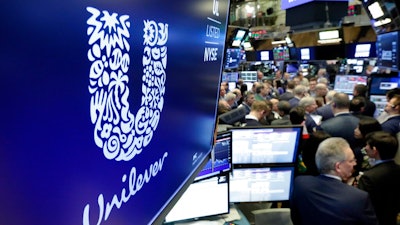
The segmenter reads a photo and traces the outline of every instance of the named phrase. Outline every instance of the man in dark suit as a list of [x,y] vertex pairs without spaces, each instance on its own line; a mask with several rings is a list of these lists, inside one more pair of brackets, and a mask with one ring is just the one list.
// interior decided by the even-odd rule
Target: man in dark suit
[[316,113],[317,115],[321,115],[322,117],[322,121],[324,121],[328,119],[333,118],[334,116],[331,105],[332,103],[333,97],[336,92],[335,90],[329,90],[325,97],[326,104],[318,108],[317,107]]
[[364,98],[366,104],[364,109],[362,112],[362,114],[367,116],[374,117],[376,106],[374,102],[370,101],[367,97],[368,88],[366,85],[362,84],[358,84],[354,86],[353,92],[353,96],[356,97],[360,97]]
[[287,101],[290,103],[291,108],[292,108],[299,105],[298,104],[301,98],[303,98],[307,93],[308,95],[306,86],[302,85],[297,85],[294,90],[294,97]]
[[368,134],[366,138],[366,146],[365,148],[366,152],[370,158],[375,160],[373,167],[364,173],[361,177],[358,184],[359,188],[368,192],[375,210],[378,220],[381,225],[397,225],[397,216],[400,211],[400,166],[396,164],[393,159],[398,149],[398,140],[388,132],[380,131]]
[[286,91],[284,93],[279,96],[279,100],[284,100],[288,101],[294,97],[293,91],[295,87],[295,82],[291,80],[290,81],[289,80],[287,84]]
[[331,106],[334,114],[334,117],[325,121],[323,121],[321,125],[321,129],[329,134],[333,137],[341,137],[347,140],[351,147],[355,146],[356,142],[354,135],[354,130],[358,125],[360,119],[356,117],[349,112],[350,102],[348,95],[344,93],[336,93],[333,98]]
[[271,123],[271,125],[291,125],[290,117],[289,113],[291,108],[289,102],[284,100],[282,100],[277,103],[278,112],[281,118],[279,119],[273,120]]
[[369,225],[376,225],[378,224],[374,210],[367,192],[358,189],[343,182],[347,180],[352,174],[353,168],[356,164],[353,152],[347,142],[342,138],[333,137],[325,140],[319,145],[315,158],[316,165],[321,175],[316,176],[306,175],[300,175],[295,180],[293,191],[290,202],[291,214],[291,218],[294,225],[354,225],[358,224]]
[[271,113],[271,109],[265,100],[258,100],[254,101],[251,107],[251,110],[249,114],[245,116],[245,126],[261,126],[265,124],[261,123],[262,119],[263,120]]
[[385,131],[389,132],[393,135],[396,135],[399,131],[400,133],[400,95],[394,95],[387,103],[384,110],[388,115],[386,119],[381,123],[382,127],[382,130]]

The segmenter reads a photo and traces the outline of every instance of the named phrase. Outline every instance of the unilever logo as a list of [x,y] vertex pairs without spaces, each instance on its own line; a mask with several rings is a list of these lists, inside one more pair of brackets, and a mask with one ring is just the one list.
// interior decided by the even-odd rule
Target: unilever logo
[[[130,36],[129,29],[131,25],[128,15],[120,15],[91,7],[86,8],[91,15],[87,22],[87,32],[90,48],[87,55],[91,65],[89,76],[90,110],[91,121],[94,126],[94,142],[101,150],[107,160],[129,161],[141,152],[150,142],[159,122],[164,103],[167,57],[168,24],[160,23],[150,20],[143,20],[143,43],[144,48],[142,60],[143,71],[142,76],[142,92],[140,109],[135,113],[131,112],[128,101],[129,91],[128,85],[129,79],[128,72],[130,64],[130,59],[129,55],[130,47],[128,40]],[[163,156],[152,164],[141,174],[137,175],[136,168],[132,168],[129,174],[122,174],[122,182],[127,182],[127,188],[123,188],[119,196],[115,195],[109,198],[112,202],[106,202],[102,193],[98,195],[99,217],[96,224],[106,220],[114,207],[119,208],[156,175],[162,169],[163,161],[168,154],[166,151]],[[89,214],[90,204],[86,204],[83,215],[83,224],[90,224]]]
[[150,142],[157,127],[163,107],[164,101],[167,59],[167,49],[166,44],[168,37],[168,24],[159,23],[149,20],[144,22],[144,30],[143,41],[144,49],[142,61],[143,66],[141,106],[136,115],[130,111],[128,101],[129,91],[128,84],[129,78],[127,73],[130,65],[130,59],[129,55],[130,45],[128,41],[130,24],[128,15],[117,16],[119,14],[102,11],[90,7],[86,9],[92,14],[87,22],[90,48],[88,52],[88,58],[92,63],[89,76],[90,78],[89,91],[92,96],[90,104],[91,121],[94,125],[94,139],[97,146],[103,150],[104,156],[108,159],[128,161],[141,152]]

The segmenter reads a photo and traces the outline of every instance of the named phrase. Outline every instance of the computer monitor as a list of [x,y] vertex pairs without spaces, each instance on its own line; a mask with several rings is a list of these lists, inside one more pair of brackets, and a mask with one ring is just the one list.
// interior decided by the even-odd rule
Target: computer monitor
[[223,72],[222,75],[222,80],[220,81],[229,82],[237,82],[239,78],[239,72]]
[[211,154],[210,160],[207,163],[199,173],[195,179],[198,180],[218,175],[223,173],[228,172],[232,169],[231,150],[231,145],[232,135],[230,131],[222,131],[218,132],[216,137],[215,142],[213,149],[210,154]]
[[185,220],[202,218],[203,217],[219,215],[229,213],[229,175],[213,177],[198,182],[192,183],[184,193],[165,218],[166,223]]
[[363,73],[365,61],[362,59],[347,59],[346,61],[348,69],[348,74],[352,74],[357,75]]
[[375,102],[376,108],[376,113],[379,115],[383,112],[385,107],[387,103],[386,95],[370,95],[369,98],[374,104]]
[[224,68],[227,69],[233,69],[238,68],[241,61],[242,61],[241,59],[242,55],[241,50],[240,48],[227,48],[225,54],[225,64]]
[[315,47],[303,47],[305,48],[300,48],[298,49],[298,53],[300,60],[315,60]]
[[245,202],[262,202],[285,201],[290,199],[290,197],[294,176],[294,166],[290,167],[273,167],[251,168],[234,168],[230,177],[230,189],[229,194],[230,202],[236,203]]
[[394,31],[392,32],[380,34],[377,35],[376,47],[377,53],[377,66],[383,68],[398,69],[399,67],[399,47],[398,43],[400,39],[399,32],[400,31]]
[[273,54],[271,50],[263,50],[261,51],[257,51],[257,61],[269,61],[273,60]]
[[218,117],[221,122],[225,124],[228,124],[233,125],[238,122],[239,122],[244,119],[247,114],[245,107],[238,107],[222,114]]
[[375,76],[372,76],[371,81],[369,92],[370,95],[386,95],[386,92],[389,90],[400,87],[400,77],[388,77],[382,76],[376,75],[378,76],[373,75]]
[[356,58],[363,58],[376,57],[376,48],[375,50],[376,45],[373,43],[360,43],[355,45],[354,56]]
[[367,76],[357,75],[336,75],[334,85],[334,89],[335,91],[344,93],[351,94],[353,93],[354,86],[358,84],[362,84],[367,85],[367,80],[368,80]]
[[248,32],[248,30],[243,28],[244,29],[240,28],[237,28],[235,31],[235,33],[232,40],[231,45],[231,46],[236,47],[240,47],[243,41],[243,39],[244,41]]
[[299,64],[295,63],[287,63],[286,65],[285,72],[289,73],[293,74],[291,73],[296,74],[298,72],[299,68]]
[[289,125],[285,126],[273,126],[251,127],[232,127],[228,128],[232,133],[232,164],[268,164],[291,163],[295,163],[297,155],[298,148],[301,138],[303,126],[299,125]]
[[257,81],[257,71],[241,71],[240,74],[240,78],[244,80],[246,82],[253,82]]
[[272,51],[273,51],[273,59],[277,61],[278,60],[290,60],[290,52],[289,47],[283,46],[279,46],[281,47],[274,47]]

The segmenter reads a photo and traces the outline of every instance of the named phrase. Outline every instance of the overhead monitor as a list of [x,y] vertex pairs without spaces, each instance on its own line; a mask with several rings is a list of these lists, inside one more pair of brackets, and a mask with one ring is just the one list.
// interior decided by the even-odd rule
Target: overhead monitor
[[240,47],[248,32],[248,30],[243,28],[237,28],[235,31],[232,41],[231,46],[234,47]]
[[297,6],[310,2],[314,1],[312,0],[299,0],[295,1],[291,0],[282,0],[281,3],[281,9],[284,10]]
[[400,18],[399,10],[400,6],[400,2],[393,0],[363,0],[362,3],[368,16],[369,16],[371,24],[377,34],[381,34],[389,32],[396,30],[399,30],[400,26],[399,20]]
[[231,132],[227,131],[222,131],[217,133],[217,134],[211,155],[210,159],[207,163],[199,173],[195,179],[198,180],[228,172],[232,169],[231,150],[231,144],[232,137]]
[[354,57],[359,58],[364,57],[366,58],[370,56],[371,44],[369,43],[365,44],[357,44],[356,47]]
[[230,202],[236,203],[247,202],[264,202],[285,201],[290,199],[294,176],[294,167],[264,167],[260,168],[235,168],[232,172],[230,178],[230,189],[229,193]]
[[299,51],[298,53],[300,60],[315,60],[315,48],[313,47],[302,47],[304,48],[299,48],[298,51]]
[[385,33],[377,35],[376,47],[377,53],[377,63],[376,65],[381,68],[386,68],[398,70],[399,66],[399,36],[399,31],[395,31],[393,32]]
[[346,61],[347,65],[347,69],[346,73],[349,74],[351,74],[358,75],[363,73],[366,61],[365,61],[362,59],[357,59],[353,58],[351,59],[347,59]]
[[298,147],[301,139],[303,126],[297,125],[289,125],[287,126],[272,126],[250,127],[230,127],[229,129],[232,133],[232,164],[249,164],[251,165],[266,164],[294,163],[296,160]]
[[227,48],[225,54],[225,64],[224,68],[227,69],[233,69],[238,68],[241,61],[242,54],[240,48]]
[[334,89],[335,91],[349,94],[352,94],[355,86],[358,84],[362,84],[367,85],[367,80],[368,80],[367,76],[357,75],[336,75],[335,78],[334,85]]
[[377,2],[374,2],[368,6],[367,7],[368,11],[371,15],[373,19],[377,19],[385,15],[384,14],[384,13],[381,6],[380,5],[379,1],[375,1]]
[[377,54],[376,53],[376,43],[374,42],[366,42],[364,43],[358,43],[346,44],[346,58],[351,59],[357,58],[361,59],[366,58],[376,58]]
[[257,61],[272,61],[273,59],[273,54],[271,50],[263,50],[261,51],[257,51]]
[[274,47],[272,51],[273,51],[273,59],[277,61],[290,60],[290,52],[289,47],[283,46],[279,46],[281,47]]
[[194,220],[209,216],[213,216],[218,215],[229,213],[229,176],[227,175],[209,178],[192,184],[189,187],[170,211],[165,218],[165,222],[169,223],[177,221],[190,220]]

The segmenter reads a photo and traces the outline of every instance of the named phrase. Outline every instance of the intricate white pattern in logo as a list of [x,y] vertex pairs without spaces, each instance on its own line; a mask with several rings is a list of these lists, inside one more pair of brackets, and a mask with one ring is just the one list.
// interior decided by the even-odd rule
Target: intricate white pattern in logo
[[167,51],[166,43],[168,38],[168,24],[159,23],[149,20],[144,20],[144,30],[143,40],[144,49],[142,61],[143,66],[141,106],[135,116],[130,112],[128,100],[129,93],[127,72],[130,64],[130,59],[129,55],[130,45],[128,41],[130,24],[128,15],[111,14],[107,11],[100,12],[97,8],[87,7],[87,11],[92,14],[87,22],[88,26],[87,33],[89,37],[88,43],[91,47],[88,52],[88,58],[91,62],[89,91],[92,96],[90,104],[91,121],[95,125],[94,132],[94,139],[97,146],[103,149],[104,156],[108,159],[122,160],[126,161],[130,160],[149,144],[157,127],[164,102],[165,84],[166,79]]

